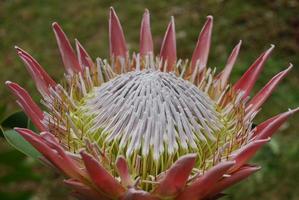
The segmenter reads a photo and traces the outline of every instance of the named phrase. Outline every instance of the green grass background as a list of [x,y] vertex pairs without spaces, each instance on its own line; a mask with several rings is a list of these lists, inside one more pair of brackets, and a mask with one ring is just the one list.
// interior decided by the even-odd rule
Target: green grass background
[[[138,50],[140,20],[145,7],[150,9],[155,51],[158,52],[166,27],[171,15],[175,16],[177,37],[178,57],[187,58],[191,56],[199,32],[207,15],[212,14],[215,20],[211,53],[209,63],[210,67],[222,68],[231,49],[239,40],[243,39],[243,46],[232,76],[232,81],[236,80],[254,60],[258,55],[272,44],[277,45],[272,57],[267,64],[256,86],[255,91],[262,87],[274,74],[286,68],[289,62],[294,63],[294,68],[265,105],[256,122],[260,122],[273,115],[299,105],[299,59],[298,55],[299,45],[299,0],[208,0],[204,1],[194,0],[185,1],[179,0],[168,1],[140,0],[120,1],[96,0],[75,1],[71,0],[54,0],[50,1],[32,0],[0,0],[0,119],[3,119],[15,111],[19,110],[12,96],[4,86],[4,81],[11,80],[19,83],[25,87],[38,102],[39,97],[33,83],[20,60],[16,55],[13,45],[17,45],[25,49],[35,57],[58,82],[61,78],[64,72],[51,27],[52,21],[58,21],[72,40],[76,38],[82,43],[93,57],[108,57],[108,7],[114,6],[121,20],[129,47],[132,52]],[[259,164],[264,168],[255,175],[227,191],[228,195],[225,199],[269,199],[274,200],[299,199],[299,137],[298,130],[299,124],[298,115],[292,118],[271,141],[255,158],[252,162]],[[4,139],[0,136],[0,199],[6,200],[27,199],[37,200],[41,199],[50,200],[68,199],[65,196],[67,191],[63,186],[60,176],[11,148]]]

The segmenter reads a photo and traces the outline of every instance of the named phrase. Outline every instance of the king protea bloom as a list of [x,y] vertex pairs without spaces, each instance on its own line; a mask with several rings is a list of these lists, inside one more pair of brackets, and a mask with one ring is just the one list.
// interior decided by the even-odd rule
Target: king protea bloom
[[275,88],[291,69],[292,65],[274,76],[257,94],[250,98],[250,93],[274,47],[273,45],[259,56],[236,83],[230,85],[229,78],[241,46],[241,40],[235,47],[229,57],[223,70],[217,74],[215,69],[207,68],[213,24],[213,17],[209,15],[199,35],[194,52],[190,60],[177,59],[175,25],[173,16],[166,30],[159,55],[155,56],[150,26],[150,15],[146,9],[141,24],[139,53],[129,54],[122,28],[115,11],[111,7],[109,18],[109,31],[110,59],[92,59],[77,39],[75,51],[58,23],[53,23],[53,28],[66,72],[65,77],[61,84],[55,82],[32,56],[21,48],[16,47],[17,53],[25,65],[42,97],[43,112],[24,89],[14,82],[6,81],[7,86],[16,97],[17,102],[41,133],[37,134],[30,130],[22,128],[15,128],[27,141],[43,155],[42,161],[57,169],[67,177],[65,183],[73,189],[73,194],[80,199],[97,200],[101,199],[106,200],[118,199],[127,200],[157,200],[161,199],[182,200],[216,199],[222,195],[222,191],[259,170],[260,166],[248,164],[248,160],[267,142],[274,133],[297,109],[290,110],[273,117],[254,127],[253,120]]

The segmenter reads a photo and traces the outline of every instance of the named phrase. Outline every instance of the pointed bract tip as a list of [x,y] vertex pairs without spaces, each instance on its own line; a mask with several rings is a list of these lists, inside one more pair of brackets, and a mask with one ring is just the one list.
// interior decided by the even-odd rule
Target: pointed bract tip
[[285,74],[289,73],[292,69],[293,68],[293,64],[291,63],[289,63],[289,65],[286,69],[279,73]]
[[167,62],[167,65],[165,65],[166,69],[163,70],[169,71],[173,71],[176,61],[177,57],[176,42],[176,37],[175,28],[174,17],[172,16],[170,21],[167,27],[166,33],[165,33],[161,47],[160,53],[160,57],[162,58],[164,62]]
[[266,143],[271,141],[271,137],[267,137],[269,138],[258,140],[259,141],[262,143]]
[[254,172],[261,170],[262,168],[262,167],[257,165],[255,166],[250,166],[250,170]]
[[269,50],[268,48],[267,53],[268,51],[272,51],[275,47],[275,45],[273,44],[271,44]]
[[171,16],[170,18],[170,22],[169,22],[172,27],[173,25],[173,28],[175,24],[174,21],[174,16]]
[[110,17],[113,17],[111,16],[116,17],[117,17],[116,13],[113,7],[110,7],[109,10]]
[[293,68],[293,64],[291,63],[289,63],[289,65],[287,69],[284,71],[289,71]]
[[206,27],[211,28],[213,25],[213,16],[212,15],[208,15],[206,18],[206,20],[203,28],[201,29],[205,29]]
[[128,51],[124,35],[122,27],[119,19],[116,13],[112,7],[110,8],[109,19],[109,37],[110,55],[111,57],[115,57],[115,58],[119,56],[126,58]]
[[18,46],[15,45],[14,47],[18,55],[22,57],[30,57],[30,55],[24,50]]
[[239,40],[239,43],[237,45],[238,47],[242,45],[242,40]]
[[267,49],[264,53],[263,57],[268,56],[269,56],[271,52],[272,52],[275,47],[275,46],[276,45],[272,44],[271,43],[270,48]]
[[299,111],[299,107],[292,109],[289,110],[290,114],[294,114],[298,112]]
[[171,15],[170,20],[168,24],[169,29],[170,29],[174,30],[175,28],[175,20],[173,15],[172,17]]
[[213,20],[213,16],[212,15],[208,15],[206,18],[209,20]]
[[264,139],[259,139],[255,140],[250,143],[246,144],[249,146],[250,145],[256,145],[263,144],[267,143],[271,141],[271,137],[268,137]]
[[64,66],[66,70],[69,74],[73,75],[74,72],[81,72],[82,70],[80,65],[75,54],[70,42],[67,36],[61,27],[57,22],[54,22],[53,21],[52,26],[55,36],[58,46],[61,56]]
[[17,52],[18,55],[20,55],[25,51],[23,49],[16,45],[14,47]]
[[140,35],[140,55],[143,56],[147,55],[148,54],[153,54],[153,42],[151,33],[150,22],[150,15],[148,10],[146,9],[143,15],[141,24]]
[[212,32],[213,24],[213,17],[209,15],[206,20],[204,25],[201,30],[199,34],[197,42],[191,58],[191,63],[190,61],[191,66],[186,73],[186,77],[192,74],[196,68],[197,65],[198,67],[198,73],[201,74],[207,66],[208,59],[211,43]]
[[263,52],[254,62],[249,68],[242,76],[233,86],[234,90],[236,91],[240,90],[244,91],[243,99],[248,97],[258,78],[264,66],[266,61],[269,59],[270,55],[273,50],[275,46],[272,44],[270,48]]
[[4,84],[8,85],[12,84],[12,82],[8,80],[4,82],[6,83]]
[[260,166],[254,166],[252,167],[251,167],[247,169],[246,170],[252,173],[254,173],[261,170],[263,168]]
[[29,130],[25,128],[15,127],[13,129],[18,132],[21,133],[28,131]]
[[59,26],[58,22],[53,22],[52,24],[52,28],[57,29],[55,28],[60,28],[60,24]]
[[273,50],[275,47],[275,46],[276,45],[272,44],[271,43],[270,48],[267,49],[264,55],[270,54]]

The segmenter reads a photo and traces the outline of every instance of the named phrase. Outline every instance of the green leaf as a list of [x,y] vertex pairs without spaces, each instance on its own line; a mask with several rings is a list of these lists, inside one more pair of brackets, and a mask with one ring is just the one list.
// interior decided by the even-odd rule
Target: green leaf
[[1,122],[4,118],[5,113],[7,109],[7,106],[5,105],[0,105],[0,120]]
[[26,155],[31,157],[35,159],[38,159],[42,157],[42,155],[28,142],[17,132],[13,130],[6,130],[8,131],[3,131],[3,133],[7,141],[14,147]]
[[17,127],[26,128],[28,123],[28,119],[24,112],[17,112],[4,119],[1,123],[2,127],[11,129],[15,127]]

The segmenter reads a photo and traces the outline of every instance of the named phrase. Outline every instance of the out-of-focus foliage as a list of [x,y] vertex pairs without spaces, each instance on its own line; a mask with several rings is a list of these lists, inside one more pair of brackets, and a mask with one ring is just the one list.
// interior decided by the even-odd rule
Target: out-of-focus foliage
[[[1,72],[0,81],[0,121],[17,110],[17,106],[5,88],[4,81],[9,79],[21,84],[38,100],[39,96],[23,65],[16,55],[13,46],[18,45],[27,50],[36,58],[58,82],[63,73],[63,69],[53,34],[51,30],[51,22],[58,21],[71,39],[78,38],[94,58],[97,56],[108,57],[108,7],[114,6],[121,20],[131,52],[138,50],[140,20],[145,7],[151,11],[152,31],[154,36],[155,50],[157,54],[169,19],[172,14],[176,21],[177,43],[179,57],[184,58],[190,57],[200,30],[207,15],[212,14],[215,20],[211,53],[209,65],[221,69],[232,47],[241,39],[243,40],[241,55],[234,70],[232,80],[236,80],[259,54],[273,43],[277,46],[271,59],[267,64],[255,90],[259,89],[276,73],[288,66],[289,61],[295,65],[292,72],[267,102],[258,118],[257,122],[287,109],[299,105],[299,13],[299,0],[252,0],[248,1],[238,0],[208,0],[204,1],[192,0],[187,1],[177,0],[170,1],[144,0],[117,1],[101,0],[87,0],[83,1],[61,0],[42,1],[38,0],[1,0],[0,5],[0,68]],[[270,144],[264,148],[253,161],[262,165],[263,169],[251,178],[229,190],[226,199],[269,199],[273,200],[298,199],[299,193],[298,179],[299,157],[299,129],[298,116],[294,116],[283,128],[280,134],[275,136]],[[0,199],[11,200],[22,199],[35,199],[56,200],[65,199],[66,190],[61,182],[62,178],[34,160],[26,157],[9,146],[1,135],[0,140]]]

